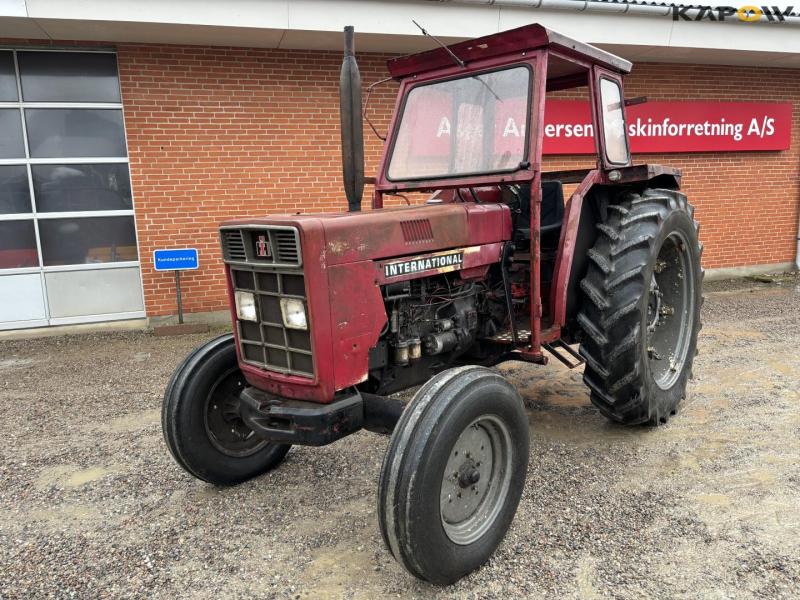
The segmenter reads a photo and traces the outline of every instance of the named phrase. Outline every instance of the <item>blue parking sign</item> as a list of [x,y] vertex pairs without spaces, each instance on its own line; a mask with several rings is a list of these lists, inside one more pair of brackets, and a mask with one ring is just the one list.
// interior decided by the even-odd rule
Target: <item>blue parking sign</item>
[[197,249],[191,248],[185,248],[183,249],[168,249],[154,250],[154,267],[156,271],[169,271],[194,270],[199,268],[199,258]]

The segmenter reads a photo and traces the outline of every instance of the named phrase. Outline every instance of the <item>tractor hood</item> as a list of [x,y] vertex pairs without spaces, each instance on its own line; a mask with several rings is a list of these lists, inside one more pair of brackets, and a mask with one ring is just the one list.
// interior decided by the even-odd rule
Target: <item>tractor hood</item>
[[[305,263],[318,260],[323,265],[330,266],[368,260],[376,260],[504,241],[511,238],[511,221],[509,208],[502,204],[453,203],[373,210],[366,212],[271,216],[224,222],[224,226],[245,225],[249,226],[268,225],[295,226],[300,231]],[[311,249],[318,249],[320,256],[308,255]]]

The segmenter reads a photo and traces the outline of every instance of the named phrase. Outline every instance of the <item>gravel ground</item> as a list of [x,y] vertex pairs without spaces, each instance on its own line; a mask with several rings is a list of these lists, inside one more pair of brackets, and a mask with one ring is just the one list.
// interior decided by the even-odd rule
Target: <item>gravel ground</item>
[[434,588],[404,574],[382,546],[375,516],[376,485],[387,438],[363,432],[321,449],[294,448],[278,470],[234,488],[218,489],[190,478],[173,463],[162,441],[159,420],[161,394],[172,369],[189,350],[208,336],[161,338],[142,333],[97,334],[22,341],[0,341],[0,421],[6,440],[0,452],[0,597],[176,597],[376,598],[646,597],[796,597],[800,588],[800,309],[800,280],[785,278],[778,282],[714,283],[704,308],[704,327],[690,395],[677,416],[658,429],[626,428],[607,423],[590,404],[579,374],[555,364],[544,367],[511,363],[500,367],[520,389],[528,408],[532,438],[530,469],[522,502],[509,535],[489,563],[451,588]]

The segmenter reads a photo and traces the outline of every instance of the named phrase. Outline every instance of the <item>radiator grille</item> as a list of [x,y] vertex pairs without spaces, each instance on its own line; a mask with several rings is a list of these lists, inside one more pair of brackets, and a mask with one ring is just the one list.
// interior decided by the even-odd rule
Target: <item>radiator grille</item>
[[302,258],[299,235],[296,228],[285,226],[248,226],[241,227],[231,227],[227,226],[221,229],[221,238],[223,254],[225,262],[270,265],[278,267],[297,267],[302,265]]
[[299,264],[300,260],[299,247],[297,240],[296,232],[287,230],[276,230],[272,232],[272,238],[275,252],[279,263],[294,263]]
[[286,328],[283,324],[280,302],[281,298],[301,298],[306,306],[306,314],[308,319],[307,299],[304,278],[301,272],[266,271],[255,268],[244,268],[237,267],[230,269],[234,290],[252,292],[256,299],[258,322],[237,320],[241,354],[245,362],[267,370],[308,377],[313,377],[314,369],[309,322],[309,330],[301,330]]
[[237,261],[246,261],[246,255],[243,237],[241,230],[222,230],[222,237],[223,255],[226,260]]

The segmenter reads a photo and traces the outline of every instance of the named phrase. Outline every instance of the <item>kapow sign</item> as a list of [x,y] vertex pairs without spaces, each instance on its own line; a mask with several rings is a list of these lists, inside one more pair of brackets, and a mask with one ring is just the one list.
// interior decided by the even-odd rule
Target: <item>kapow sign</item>
[[[702,102],[653,102],[631,106],[626,109],[628,135],[632,153],[702,152],[729,151],[767,151],[786,150],[791,146],[792,103]],[[543,154],[591,154],[595,153],[594,130],[588,101],[547,100],[545,110],[544,141]]]
[[788,17],[796,16],[793,5],[782,9],[776,6],[761,6],[747,5],[739,7],[725,6],[712,7],[708,6],[680,6],[672,5],[672,20],[677,21],[681,20],[688,21],[717,21],[736,20],[744,22],[755,22],[764,19],[775,22],[783,22]]

